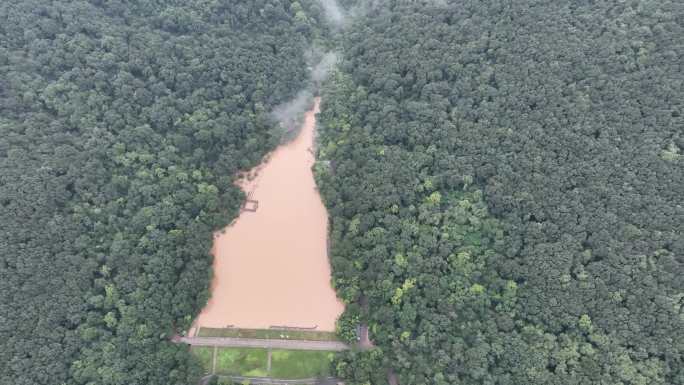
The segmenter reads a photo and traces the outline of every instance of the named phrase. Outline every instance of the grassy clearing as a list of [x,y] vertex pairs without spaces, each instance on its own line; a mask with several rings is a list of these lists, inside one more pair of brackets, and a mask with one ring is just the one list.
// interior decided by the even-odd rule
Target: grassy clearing
[[282,350],[272,350],[272,364],[270,376],[274,378],[290,379],[307,378],[329,375],[330,363],[335,353],[318,351]]
[[205,373],[211,373],[212,367],[213,347],[198,347],[196,346],[191,348],[192,353],[198,358]]
[[262,329],[245,329],[229,328],[225,329],[219,328],[201,328],[199,332],[199,337],[232,337],[247,338],[270,339],[293,339],[302,340],[325,341],[336,341],[338,340],[334,332],[316,331],[289,331]]
[[268,376],[267,370],[267,350],[255,348],[220,348],[218,350],[216,370],[216,374],[262,377]]
[[[267,372],[268,362],[268,349],[252,348],[219,348],[217,352],[216,365],[216,374],[229,376],[233,375],[259,377],[268,377],[284,379],[299,379],[323,376],[328,376],[330,372],[330,364],[335,353],[323,351],[281,350],[273,350],[271,358],[271,372]],[[192,347],[192,352],[199,360],[206,373],[211,373],[214,347]]]

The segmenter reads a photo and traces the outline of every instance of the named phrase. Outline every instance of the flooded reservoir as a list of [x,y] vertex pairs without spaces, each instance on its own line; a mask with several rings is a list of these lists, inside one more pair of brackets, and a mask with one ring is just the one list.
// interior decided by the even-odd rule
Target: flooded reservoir
[[268,328],[272,326],[311,327],[317,326],[317,330],[334,331],[336,318],[343,312],[343,305],[337,298],[330,282],[331,276],[327,252],[327,213],[316,188],[311,168],[314,162],[313,147],[315,128],[315,115],[318,111],[320,100],[316,98],[314,107],[306,113],[302,129],[294,140],[277,148],[263,164],[257,167],[255,179],[243,180],[240,184],[250,200],[259,203],[246,206],[257,211],[244,210],[233,224],[216,235],[214,243],[214,275],[211,298],[196,321],[195,326],[219,328],[231,325],[240,328]]

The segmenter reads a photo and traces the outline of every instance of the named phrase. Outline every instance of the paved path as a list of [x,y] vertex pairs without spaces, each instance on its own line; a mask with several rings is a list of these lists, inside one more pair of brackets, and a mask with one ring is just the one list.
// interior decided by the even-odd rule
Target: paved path
[[217,352],[217,346],[214,346],[212,360],[212,372],[210,373],[216,373]]
[[358,342],[358,345],[361,350],[368,350],[373,348],[374,346],[373,342],[370,340],[369,335],[368,326],[364,325],[360,325],[359,330],[359,336],[360,338]]
[[218,377],[229,378],[235,382],[243,382],[247,379],[250,384],[257,385],[307,385],[330,384],[337,384],[339,380],[332,377],[322,379],[320,378],[313,378],[290,380],[261,377],[226,376],[220,376]]
[[309,350],[337,351],[348,350],[350,346],[338,341],[320,341],[298,340],[270,339],[255,339],[243,338],[221,337],[180,337],[179,341],[190,345],[199,346],[239,347],[265,348],[276,349]]
[[399,385],[398,378],[398,377],[394,371],[392,370],[394,369],[389,368],[387,371],[388,381],[389,385]]

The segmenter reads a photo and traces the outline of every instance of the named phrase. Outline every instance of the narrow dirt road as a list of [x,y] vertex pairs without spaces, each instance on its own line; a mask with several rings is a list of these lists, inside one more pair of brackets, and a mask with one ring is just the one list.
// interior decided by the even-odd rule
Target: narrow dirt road
[[295,340],[265,339],[232,338],[228,337],[181,337],[178,341],[191,345],[198,346],[238,347],[264,348],[279,349],[304,350],[341,351],[349,349],[349,346],[341,342],[335,341],[317,341]]

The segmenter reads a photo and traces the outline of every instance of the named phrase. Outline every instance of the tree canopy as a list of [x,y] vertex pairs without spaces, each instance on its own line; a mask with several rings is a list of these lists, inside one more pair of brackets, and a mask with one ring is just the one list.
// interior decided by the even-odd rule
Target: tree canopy
[[0,384],[193,384],[201,373],[185,347],[169,342],[175,332],[185,330],[207,300],[210,279],[212,231],[233,219],[244,196],[231,182],[236,171],[255,165],[278,141],[269,112],[276,105],[294,96],[309,78],[304,54],[313,40],[322,37],[320,6],[311,1],[252,0],[130,1],[61,1],[7,0],[0,4],[0,109],[0,339]]
[[281,140],[270,112],[308,85],[311,46],[339,44],[340,66],[323,85],[314,174],[329,213],[333,285],[347,306],[338,324],[340,338],[355,340],[358,323],[368,325],[375,348],[338,354],[332,366],[348,384],[636,384],[684,384],[684,74],[684,8],[678,0],[591,1],[497,0],[340,1],[354,16],[335,28],[326,28],[324,3],[313,0],[79,0],[71,1],[5,0],[0,5],[0,158],[0,383],[23,385],[44,384],[168,385],[196,384],[201,369],[185,347],[169,340],[187,328],[209,297],[212,232],[233,220],[245,195],[232,184],[235,173],[254,166]]
[[[344,316],[368,321],[378,352],[340,357],[337,372],[352,383],[381,383],[378,374],[393,368],[401,384],[684,384],[684,279],[684,205],[683,129],[684,77],[681,64],[684,9],[678,1],[593,2],[585,1],[557,2],[532,0],[511,2],[453,1],[381,2],[353,24],[343,38],[343,62],[323,94],[317,178],[332,218],[332,259],[335,287],[349,305]],[[367,300],[368,307],[354,305]]]

